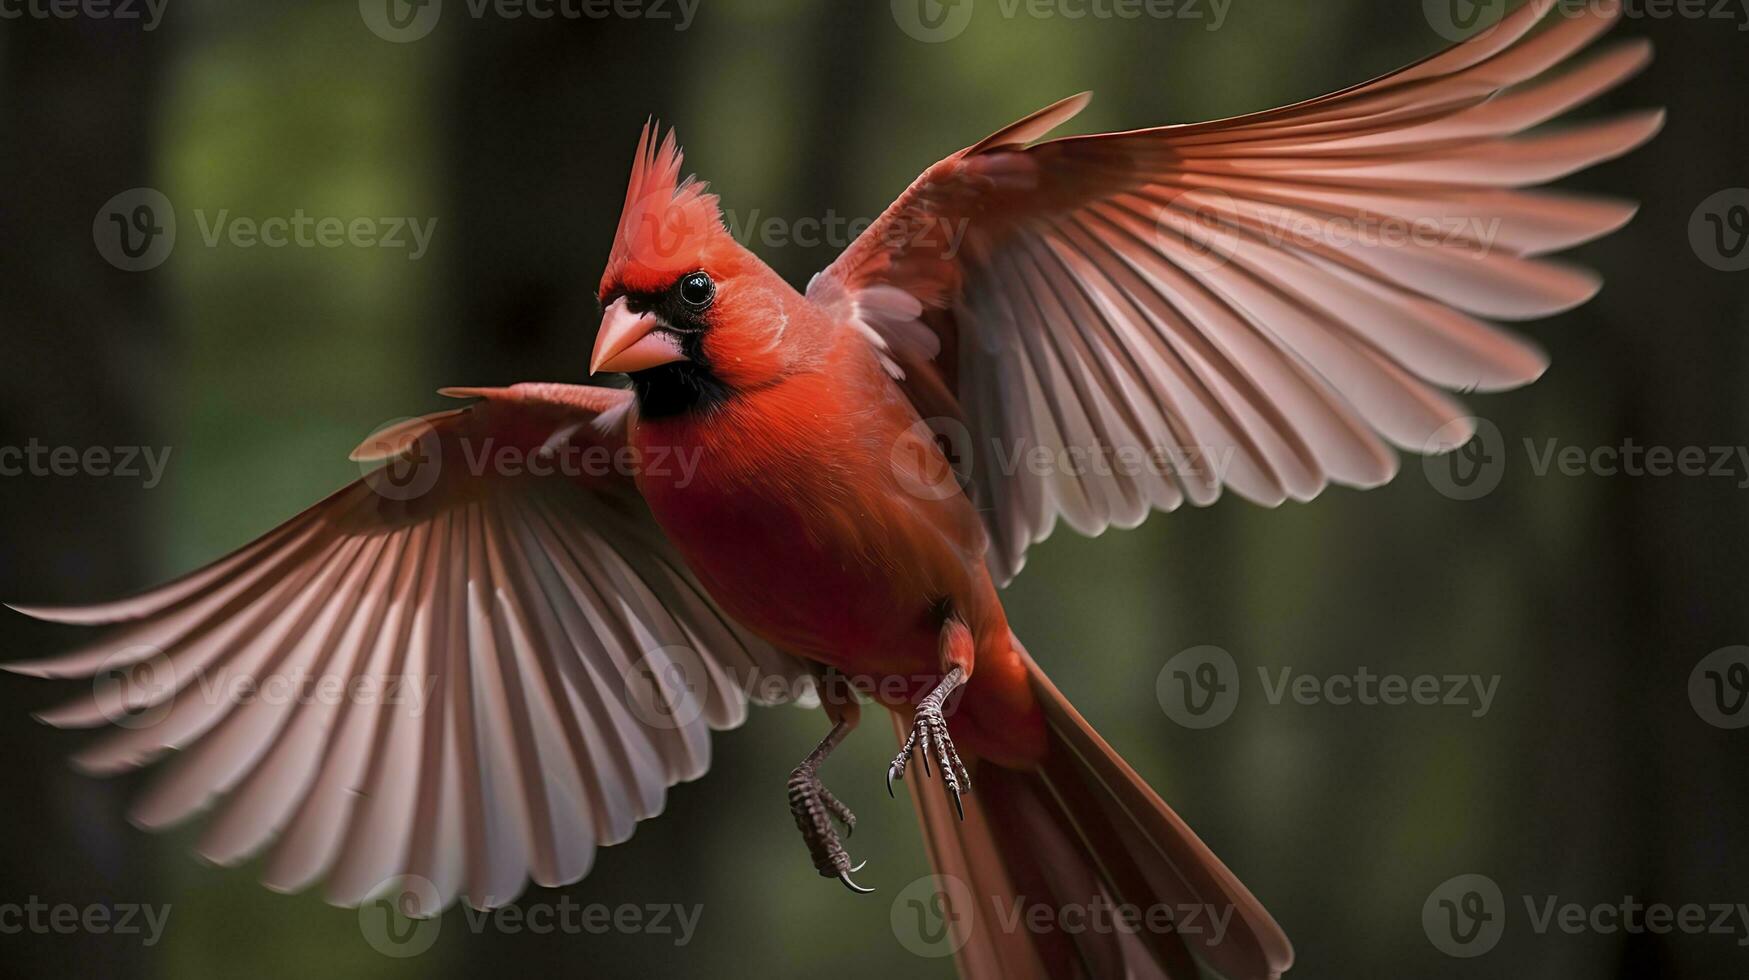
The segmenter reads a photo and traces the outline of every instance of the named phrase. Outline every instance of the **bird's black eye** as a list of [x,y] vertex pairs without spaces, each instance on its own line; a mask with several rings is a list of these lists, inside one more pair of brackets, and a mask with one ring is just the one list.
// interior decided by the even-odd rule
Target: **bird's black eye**
[[714,281],[704,272],[696,272],[681,278],[679,285],[679,294],[682,301],[689,307],[695,310],[702,310],[709,306],[714,298],[716,289]]

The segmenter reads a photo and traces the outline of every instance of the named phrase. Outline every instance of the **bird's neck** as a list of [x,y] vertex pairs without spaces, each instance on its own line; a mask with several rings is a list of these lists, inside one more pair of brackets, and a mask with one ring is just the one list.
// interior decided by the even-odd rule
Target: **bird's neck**
[[708,366],[689,359],[659,366],[633,374],[630,378],[640,418],[655,420],[706,412],[724,405],[732,395],[728,386],[712,372]]

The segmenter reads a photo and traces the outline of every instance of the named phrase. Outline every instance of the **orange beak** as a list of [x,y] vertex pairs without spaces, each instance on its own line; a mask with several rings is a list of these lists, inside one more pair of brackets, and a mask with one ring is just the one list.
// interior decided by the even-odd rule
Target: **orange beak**
[[602,320],[592,354],[590,370],[591,375],[600,372],[630,373],[685,359],[675,334],[663,328],[662,321],[652,313],[638,314],[630,311],[623,296],[608,306]]

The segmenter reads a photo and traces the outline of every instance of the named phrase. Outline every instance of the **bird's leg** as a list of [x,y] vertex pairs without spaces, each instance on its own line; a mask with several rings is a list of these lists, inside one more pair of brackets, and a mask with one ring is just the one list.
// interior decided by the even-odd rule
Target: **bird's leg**
[[853,727],[846,719],[839,719],[811,754],[791,772],[788,784],[789,806],[816,868],[821,877],[837,877],[851,890],[865,893],[873,890],[856,885],[849,874],[861,869],[860,864],[853,867],[832,820],[836,820],[844,826],[846,837],[854,831],[855,815],[825,788],[817,774],[818,767]]
[[828,791],[819,779],[818,770],[826,758],[857,725],[860,709],[842,676],[828,669],[822,685],[822,703],[834,721],[833,726],[813,751],[791,773],[788,784],[789,806],[817,871],[822,877],[837,878],[853,891],[863,893],[874,891],[854,883],[850,876],[861,869],[862,863],[853,867],[832,820],[836,819],[844,828],[844,836],[848,837],[854,830],[856,819],[851,810]]
[[920,749],[924,775],[930,777],[930,755],[934,754],[936,762],[962,821],[964,813],[961,795],[970,790],[970,777],[950,737],[942,708],[946,700],[964,680],[965,674],[961,667],[955,665],[918,704],[910,732],[887,774],[887,788],[892,796],[894,780],[903,778],[908,763],[914,750]]

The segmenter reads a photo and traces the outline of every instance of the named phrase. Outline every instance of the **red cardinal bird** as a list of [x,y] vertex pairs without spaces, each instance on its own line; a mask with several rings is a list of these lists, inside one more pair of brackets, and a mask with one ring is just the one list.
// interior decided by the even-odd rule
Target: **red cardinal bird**
[[[86,770],[114,773],[177,753],[135,814],[155,829],[224,800],[198,847],[209,860],[233,865],[268,847],[266,883],[289,891],[326,877],[331,900],[353,905],[400,881],[426,915],[461,897],[485,907],[584,876],[598,845],[619,842],[709,762],[708,730],[738,725],[748,703],[819,693],[832,727],[789,780],[789,801],[817,871],[859,888],[835,825],[855,820],[817,775],[870,698],[891,710],[904,744],[885,777],[913,783],[932,860],[949,887],[962,972],[974,977],[1169,976],[1276,977],[1292,963],[1290,943],[1258,901],[1068,704],[1011,632],[998,591],[1060,517],[1085,535],[1231,490],[1267,505],[1311,498],[1330,482],[1369,488],[1392,478],[1396,447],[1446,449],[1469,438],[1464,410],[1439,388],[1504,389],[1536,379],[1545,357],[1482,319],[1532,319],[1579,305],[1599,288],[1593,275],[1536,258],[1615,230],[1633,214],[1630,205],[1522,190],[1634,148],[1660,127],[1656,111],[1514,139],[1616,85],[1648,61],[1646,44],[1625,44],[1544,79],[1612,23],[1612,2],[1530,33],[1552,4],[1538,0],[1475,39],[1376,82],[1291,107],[1217,122],[1039,141],[1086,104],[1084,95],[1055,104],[932,166],[802,294],[725,231],[714,195],[682,173],[676,140],[645,128],[599,294],[605,311],[590,370],[629,374],[630,390],[550,384],[446,391],[476,402],[379,432],[355,455],[389,463],[219,563],[142,596],[99,606],[23,611],[58,622],[123,624],[99,645],[12,669],[44,677],[86,677],[130,666],[137,676],[44,715],[56,726],[126,725],[77,757]],[[1225,930],[1027,931],[991,912],[1020,898],[1054,907],[1111,902],[1228,922]],[[965,441],[955,470],[936,436]]]

